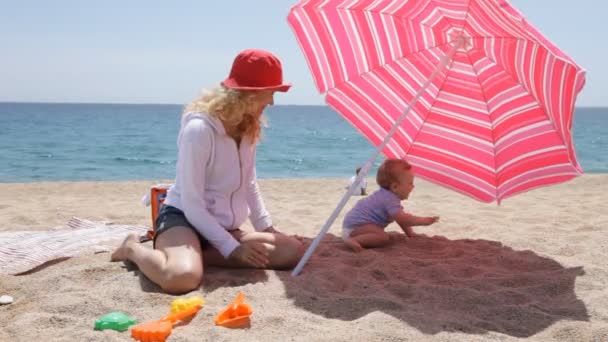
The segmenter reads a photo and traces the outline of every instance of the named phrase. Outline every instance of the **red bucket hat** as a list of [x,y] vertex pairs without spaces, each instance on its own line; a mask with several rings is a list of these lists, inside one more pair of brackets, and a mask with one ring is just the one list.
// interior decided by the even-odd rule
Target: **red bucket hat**
[[257,49],[247,49],[240,52],[234,60],[230,74],[221,84],[227,88],[239,90],[273,90],[283,92],[288,91],[292,84],[283,84],[282,68],[281,63],[278,58],[268,51]]

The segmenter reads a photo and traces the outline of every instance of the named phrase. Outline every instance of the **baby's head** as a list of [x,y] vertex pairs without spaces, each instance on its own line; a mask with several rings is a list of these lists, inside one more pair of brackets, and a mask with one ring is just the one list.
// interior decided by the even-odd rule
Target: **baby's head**
[[377,184],[381,187],[394,193],[402,200],[407,199],[414,187],[413,182],[414,178],[411,165],[406,161],[402,159],[387,159],[382,163],[378,169],[376,178]]

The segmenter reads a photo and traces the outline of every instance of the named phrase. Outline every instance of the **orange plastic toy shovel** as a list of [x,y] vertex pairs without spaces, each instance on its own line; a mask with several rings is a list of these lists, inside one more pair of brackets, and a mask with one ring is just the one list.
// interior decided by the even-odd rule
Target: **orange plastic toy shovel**
[[244,294],[240,293],[236,298],[226,309],[219,313],[215,320],[215,324],[221,326],[232,328],[237,328],[241,327],[248,326],[250,322],[250,317],[253,312],[251,307],[247,304],[243,303],[245,298]]
[[142,323],[132,327],[131,332],[131,336],[136,340],[144,342],[164,342],[171,333],[174,323],[185,319],[197,313],[202,307],[201,305],[197,305],[186,309],[186,310],[173,313],[164,316],[159,320]]

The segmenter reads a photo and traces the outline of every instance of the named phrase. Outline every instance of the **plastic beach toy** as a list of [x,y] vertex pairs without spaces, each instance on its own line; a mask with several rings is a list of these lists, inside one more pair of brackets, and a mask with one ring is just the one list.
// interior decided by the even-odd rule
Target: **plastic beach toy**
[[174,323],[181,321],[196,314],[202,307],[201,305],[194,305],[185,310],[169,314],[156,321],[151,321],[139,324],[135,326],[131,329],[131,335],[135,340],[144,341],[164,342],[171,333]]
[[245,295],[240,292],[236,298],[226,309],[219,313],[215,320],[215,324],[221,326],[232,328],[237,328],[247,326],[250,324],[250,317],[253,312],[252,308],[248,304],[244,303]]
[[200,297],[196,297],[183,298],[177,299],[171,302],[171,313],[175,313],[177,312],[186,310],[191,307],[199,305],[200,306],[204,305],[204,299]]
[[110,329],[122,332],[128,330],[129,326],[130,326],[136,323],[136,320],[125,314],[121,312],[113,312],[105,315],[95,321],[95,330],[101,330]]

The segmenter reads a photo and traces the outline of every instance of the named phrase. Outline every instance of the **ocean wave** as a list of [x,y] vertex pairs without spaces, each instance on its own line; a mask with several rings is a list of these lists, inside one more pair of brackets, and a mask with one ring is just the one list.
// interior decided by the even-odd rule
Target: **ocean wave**
[[147,158],[127,157],[115,157],[111,160],[115,161],[120,162],[143,164],[153,164],[166,165],[175,164],[175,160],[170,161],[166,160],[160,160]]

